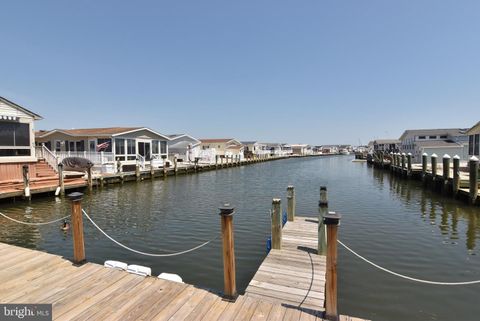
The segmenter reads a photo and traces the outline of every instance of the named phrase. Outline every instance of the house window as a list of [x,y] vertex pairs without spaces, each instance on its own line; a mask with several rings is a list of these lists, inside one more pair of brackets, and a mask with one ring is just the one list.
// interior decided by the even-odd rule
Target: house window
[[428,137],[430,138],[428,139],[435,139],[438,137],[434,135],[432,135]]
[[426,136],[419,136],[419,139],[426,139]]
[[12,147],[0,150],[0,156],[30,156],[30,129],[29,124],[9,122],[0,121],[0,146],[5,147]]
[[118,155],[125,155],[125,140],[123,139],[117,139],[119,138],[115,139],[115,154]]
[[475,136],[474,155],[480,155],[480,134],[476,134]]
[[77,152],[81,152],[85,151],[85,145],[83,140],[79,141],[77,141],[76,144],[76,150]]
[[159,154],[159,141],[157,140],[153,140],[152,143],[152,154]]
[[447,139],[447,135],[442,135],[441,134],[440,139]]
[[127,154],[130,155],[136,155],[136,143],[134,139],[127,139]]
[[55,150],[56,152],[60,152],[61,150],[61,141],[55,141]]
[[167,142],[165,141],[161,141],[160,144],[160,153],[162,154],[166,154],[167,152]]

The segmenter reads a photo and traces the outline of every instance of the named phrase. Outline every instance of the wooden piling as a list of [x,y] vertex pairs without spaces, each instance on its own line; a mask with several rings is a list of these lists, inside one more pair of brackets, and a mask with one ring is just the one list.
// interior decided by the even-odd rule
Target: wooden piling
[[456,154],[453,158],[453,194],[455,197],[458,193],[460,185],[460,157],[457,155]]
[[470,183],[470,192],[469,194],[470,198],[470,202],[472,205],[475,204],[478,194],[478,184],[479,160],[476,156],[472,156],[469,161]]
[[135,168],[135,171],[136,181],[140,181],[140,167],[138,163],[138,161]]
[[341,215],[334,212],[331,212],[324,216],[324,222],[327,227],[327,238],[328,236],[327,245],[326,270],[325,303],[325,317],[329,320],[334,321],[338,321],[337,296],[337,239],[338,227]]
[[59,181],[60,195],[65,195],[65,187],[64,183],[63,166],[64,166],[61,162],[59,165],[58,163],[58,173]]
[[177,156],[174,156],[174,171],[175,175],[177,175],[178,167],[178,163]]
[[438,157],[435,153],[431,155],[431,160],[432,180],[434,181],[436,180],[437,170],[437,157]]
[[22,166],[23,181],[24,189],[24,197],[29,199],[31,198],[30,187],[30,186],[29,165],[26,165],[26,164]]
[[295,197],[295,193],[294,186],[288,186],[287,189],[287,217],[288,221],[294,221],[295,217],[295,204],[296,200]]
[[84,244],[83,221],[82,209],[81,202],[83,197],[83,193],[75,192],[68,195],[68,196],[72,202],[71,223],[72,224],[73,248],[74,255],[73,262],[76,264],[81,264],[85,262],[85,249]]
[[92,166],[90,166],[89,168],[88,166],[87,173],[88,184],[89,190],[92,190],[93,189],[93,185],[92,170]]
[[153,157],[150,161],[150,178],[153,179],[154,179],[155,174],[154,165],[153,167],[154,161]]
[[224,299],[231,301],[235,301],[238,296],[236,288],[236,277],[235,262],[234,243],[234,239],[233,220],[234,208],[227,204],[220,208],[221,224],[222,232],[223,254],[224,278]]
[[443,183],[443,192],[446,194],[448,190],[449,181],[450,171],[450,159],[451,159],[450,155],[446,154],[445,154],[442,159],[442,177],[444,182]]
[[426,179],[427,169],[428,155],[427,153],[423,153],[422,156],[422,181],[424,181],[425,183]]
[[167,175],[167,161],[166,163],[167,156],[163,155],[162,154],[163,166],[163,178],[166,179]]
[[272,201],[271,227],[272,249],[276,249],[280,250],[282,246],[282,221],[281,204],[281,200],[279,199],[274,198]]
[[406,155],[407,154],[403,153],[401,155],[401,174],[403,175],[405,174],[407,169],[406,168]]
[[218,167],[218,161],[219,155],[215,155],[215,169],[219,168]]
[[409,153],[407,155],[407,176],[410,177],[411,177],[412,173],[412,155],[413,154]]
[[327,255],[327,238],[326,233],[327,235],[326,227],[324,223],[324,216],[328,214],[328,205],[327,186],[321,186],[320,189],[319,211],[318,224],[318,242],[317,253],[320,255]]

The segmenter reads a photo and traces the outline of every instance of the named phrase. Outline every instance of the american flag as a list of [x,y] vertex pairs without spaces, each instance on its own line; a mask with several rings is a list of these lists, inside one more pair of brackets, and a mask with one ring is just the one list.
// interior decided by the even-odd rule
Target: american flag
[[100,144],[99,144],[96,146],[97,150],[97,152],[104,150],[108,148],[110,144],[109,142],[105,142]]

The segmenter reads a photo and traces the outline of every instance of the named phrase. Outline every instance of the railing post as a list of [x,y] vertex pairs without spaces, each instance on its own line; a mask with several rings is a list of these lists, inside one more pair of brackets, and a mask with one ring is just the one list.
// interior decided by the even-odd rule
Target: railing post
[[84,244],[83,221],[82,209],[81,202],[83,197],[83,193],[75,192],[68,195],[68,196],[72,202],[72,206],[71,219],[73,234],[73,245],[74,255],[73,262],[76,264],[81,264],[85,262],[85,248]]
[[455,197],[458,193],[460,185],[460,157],[457,155],[456,154],[453,158],[453,194]]
[[30,199],[31,197],[30,186],[30,184],[29,165],[26,164],[22,166],[24,191],[24,197]]
[[281,200],[279,199],[274,198],[272,201],[272,208],[271,227],[272,245],[272,249],[276,249],[280,250],[282,246],[282,221],[281,204]]
[[337,298],[337,239],[338,227],[341,215],[334,212],[330,212],[324,216],[324,223],[327,227],[327,234],[328,238],[327,243],[326,271],[325,300],[325,316],[327,320],[338,321]]
[[295,191],[294,186],[288,186],[287,189],[287,217],[288,221],[294,221],[295,217],[295,204],[296,206]]
[[422,156],[422,181],[424,181],[425,183],[426,179],[427,169],[428,155],[427,153],[423,153]]
[[59,181],[60,195],[65,195],[64,177],[63,174],[63,166],[65,166],[61,163],[59,164],[58,165],[58,169]]
[[432,179],[434,180],[436,179],[437,171],[437,157],[438,157],[435,153],[431,155],[431,159],[432,173]]
[[470,202],[471,204],[475,204],[478,194],[478,178],[479,164],[479,160],[476,156],[472,156],[469,161],[470,177]]
[[409,178],[412,174],[412,155],[413,154],[409,153],[407,155],[407,175]]
[[223,251],[224,280],[224,298],[228,300],[235,301],[238,295],[236,288],[236,275],[235,264],[234,241],[233,221],[234,207],[231,207],[228,203],[223,206],[219,208],[220,212],[222,233]]
[[319,211],[318,224],[318,246],[317,253],[320,255],[327,255],[327,244],[326,227],[324,223],[324,216],[328,214],[328,203],[327,186],[321,186],[320,189]]

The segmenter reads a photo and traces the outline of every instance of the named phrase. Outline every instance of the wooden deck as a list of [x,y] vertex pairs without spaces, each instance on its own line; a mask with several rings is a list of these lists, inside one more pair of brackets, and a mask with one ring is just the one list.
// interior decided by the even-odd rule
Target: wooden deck
[[309,309],[317,311],[324,311],[326,257],[317,255],[318,220],[314,218],[296,217],[294,222],[287,222],[282,231],[282,250],[271,250],[254,276],[246,290],[246,296],[301,309]]

